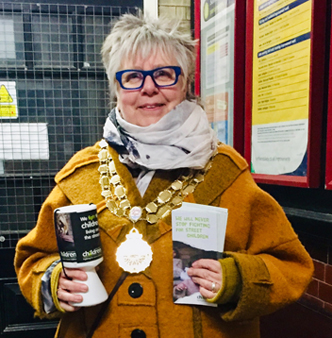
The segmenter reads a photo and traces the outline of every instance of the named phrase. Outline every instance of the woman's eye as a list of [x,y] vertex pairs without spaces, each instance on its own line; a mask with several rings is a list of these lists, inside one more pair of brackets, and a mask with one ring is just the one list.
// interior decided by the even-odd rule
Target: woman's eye
[[132,73],[127,73],[125,77],[125,82],[132,82],[142,80],[143,76],[142,77],[142,73],[138,72],[130,72]]
[[173,76],[171,72],[171,71],[163,69],[161,70],[159,70],[154,73],[154,78],[169,78],[167,79],[173,78]]

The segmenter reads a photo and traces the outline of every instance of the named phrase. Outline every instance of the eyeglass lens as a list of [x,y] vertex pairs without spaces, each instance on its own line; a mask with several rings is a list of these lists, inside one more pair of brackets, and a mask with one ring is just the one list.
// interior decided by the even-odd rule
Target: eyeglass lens
[[[176,83],[176,73],[174,69],[164,67],[166,68],[160,68],[154,71],[152,75],[155,82],[158,86],[168,86],[172,85]],[[141,86],[143,82],[145,77],[143,73],[139,71],[135,70],[133,71],[129,71],[122,74],[121,80],[123,87],[128,88],[126,89],[136,88]]]

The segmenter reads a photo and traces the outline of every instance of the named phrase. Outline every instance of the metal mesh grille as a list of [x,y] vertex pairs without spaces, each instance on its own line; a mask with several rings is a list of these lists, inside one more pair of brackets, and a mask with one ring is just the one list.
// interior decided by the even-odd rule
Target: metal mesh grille
[[76,151],[93,144],[101,138],[103,125],[109,109],[108,85],[100,57],[100,49],[103,41],[110,29],[110,23],[120,15],[127,12],[136,13],[138,9],[134,7],[119,7],[14,3],[0,3],[0,10],[0,239],[0,248],[15,247],[17,240],[29,231],[35,224],[41,204],[54,185],[53,177]]

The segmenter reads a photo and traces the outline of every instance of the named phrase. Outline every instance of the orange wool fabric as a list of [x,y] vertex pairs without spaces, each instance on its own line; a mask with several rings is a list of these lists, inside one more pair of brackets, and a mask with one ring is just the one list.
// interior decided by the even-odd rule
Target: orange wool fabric
[[[111,337],[130,338],[133,330],[138,328],[144,331],[147,338],[181,338],[185,337],[204,338],[259,338],[259,317],[272,312],[296,300],[302,295],[311,279],[313,268],[312,261],[292,229],[281,208],[273,198],[259,188],[252,179],[246,161],[229,146],[221,145],[218,154],[214,159],[212,169],[208,172],[204,181],[197,188],[193,195],[188,196],[187,202],[213,205],[228,208],[228,221],[225,245],[225,255],[227,259],[220,261],[225,273],[223,290],[211,301],[218,303],[218,307],[175,305],[173,299],[172,229],[170,216],[154,225],[139,220],[137,227],[153,249],[153,263],[143,273],[129,275],[116,294],[93,337],[98,338]],[[115,259],[115,251],[132,226],[129,220],[112,215],[106,207],[99,184],[98,159],[99,146],[96,144],[77,153],[60,172],[56,177],[57,184],[42,206],[36,227],[18,243],[15,260],[15,266],[20,286],[23,294],[36,311],[36,315],[42,318],[60,316],[61,320],[56,337],[84,338],[100,306],[83,308],[76,312],[63,314],[59,311],[48,316],[43,310],[40,288],[42,275],[54,260],[59,259],[53,223],[53,210],[59,207],[72,204],[95,203],[97,207],[104,258],[98,273],[109,293],[122,273]],[[153,199],[177,177],[178,172],[157,171],[142,199],[129,170],[120,163],[116,152],[109,148],[118,172],[127,191],[127,195],[132,205],[144,206]],[[138,298],[131,298],[127,289],[133,282],[143,286],[143,295]],[[52,285],[56,285],[59,272],[57,268],[52,277]]]

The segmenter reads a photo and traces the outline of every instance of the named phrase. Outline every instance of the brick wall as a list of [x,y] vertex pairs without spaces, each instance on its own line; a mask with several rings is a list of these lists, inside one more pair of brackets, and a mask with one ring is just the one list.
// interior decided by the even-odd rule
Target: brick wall
[[332,318],[332,245],[331,240],[327,238],[314,237],[306,238],[301,239],[306,248],[313,260],[315,268],[314,277],[307,291],[300,301],[303,304]]
[[163,16],[163,15],[175,18],[178,18],[182,20],[186,28],[187,26],[188,31],[190,31],[190,20],[191,16],[190,14],[191,0],[159,0],[159,16]]
[[[261,317],[261,338],[331,338],[332,328],[332,247],[331,224],[329,224],[327,229],[317,231],[322,233],[318,236],[311,233],[304,233],[300,230],[298,232],[300,239],[313,259],[315,267],[315,272],[313,280],[304,296],[297,302],[290,305],[270,315]],[[320,228],[313,222],[313,228],[318,229]],[[299,228],[304,227],[300,225]]]

